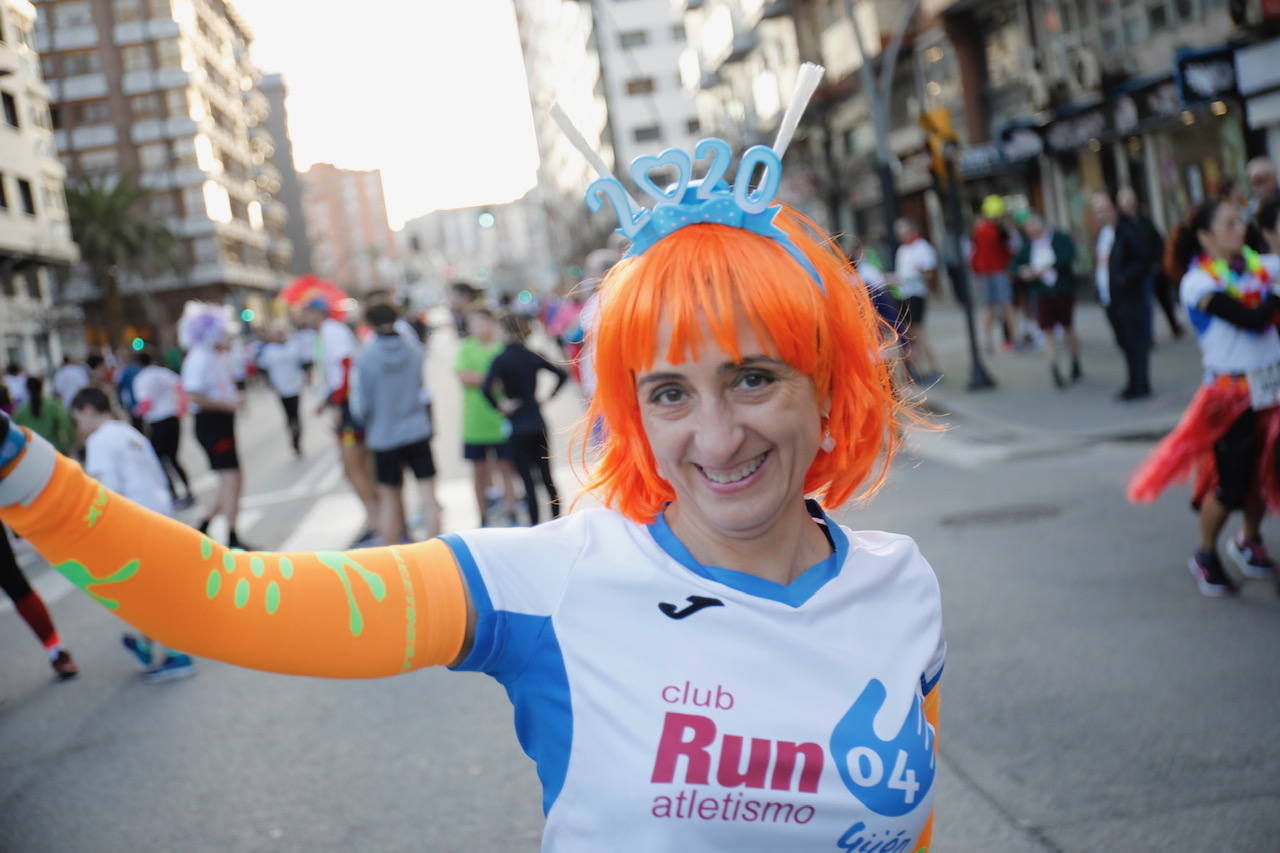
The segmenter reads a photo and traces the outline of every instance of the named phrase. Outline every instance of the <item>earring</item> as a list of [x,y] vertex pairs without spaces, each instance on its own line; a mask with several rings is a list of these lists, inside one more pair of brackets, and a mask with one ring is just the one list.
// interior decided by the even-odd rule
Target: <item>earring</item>
[[829,432],[826,432],[820,444],[820,448],[823,452],[830,453],[836,448],[836,442]]

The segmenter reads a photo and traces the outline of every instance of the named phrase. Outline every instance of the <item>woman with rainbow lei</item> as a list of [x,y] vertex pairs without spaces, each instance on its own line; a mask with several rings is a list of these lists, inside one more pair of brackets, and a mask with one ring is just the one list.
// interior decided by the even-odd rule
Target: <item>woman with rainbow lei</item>
[[[435,665],[486,672],[505,685],[515,709],[516,733],[543,782],[544,851],[776,850],[923,851],[931,846],[939,690],[945,652],[937,578],[910,538],[832,522],[827,512],[876,491],[893,456],[900,409],[879,352],[879,322],[862,286],[850,286],[851,268],[808,220],[774,201],[785,147],[822,70],[808,67],[775,145],[745,151],[730,185],[731,148],[717,139],[635,160],[629,175],[655,206],[640,208],[620,182],[605,173],[589,190],[589,205],[613,204],[633,247],[605,278],[590,339],[599,384],[582,424],[604,424],[586,486],[604,504],[534,528],[473,530],[414,544],[352,551],[279,554],[235,552],[103,489],[45,443],[20,429],[8,429],[0,454],[0,519],[11,524],[87,594],[142,630],[191,653],[268,671],[340,678],[381,678]],[[677,183],[661,190],[651,177],[656,168],[675,168]],[[706,178],[691,181],[693,160],[711,159]]]
[[1133,502],[1152,503],[1169,484],[1194,477],[1192,504],[1199,516],[1200,545],[1187,565],[1201,593],[1212,598],[1235,593],[1237,588],[1218,555],[1218,539],[1231,513],[1242,510],[1243,528],[1228,541],[1227,551],[1247,578],[1270,578],[1275,569],[1262,541],[1260,527],[1266,511],[1280,512],[1276,448],[1280,430],[1280,339],[1275,325],[1280,317],[1280,299],[1276,285],[1280,257],[1259,254],[1245,244],[1246,227],[1237,205],[1223,198],[1200,203],[1170,241],[1168,268],[1182,275],[1180,291],[1202,350],[1204,381],[1178,425],[1157,446],[1132,478],[1127,493]]

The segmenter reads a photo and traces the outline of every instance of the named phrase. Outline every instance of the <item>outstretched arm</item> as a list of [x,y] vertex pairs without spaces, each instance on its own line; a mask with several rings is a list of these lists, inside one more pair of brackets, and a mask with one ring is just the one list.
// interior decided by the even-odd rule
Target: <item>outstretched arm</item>
[[118,616],[170,647],[246,667],[292,674],[345,678],[369,678],[393,675],[431,665],[447,664],[465,657],[470,604],[456,559],[442,540],[358,551],[278,554],[231,551],[181,523],[145,509],[103,487],[41,439],[0,417],[0,520],[14,528],[75,585]]

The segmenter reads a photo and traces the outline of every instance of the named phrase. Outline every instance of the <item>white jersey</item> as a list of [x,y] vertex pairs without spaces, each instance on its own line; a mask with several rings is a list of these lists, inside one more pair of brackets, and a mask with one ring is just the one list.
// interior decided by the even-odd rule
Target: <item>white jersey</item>
[[181,388],[181,379],[174,371],[159,365],[151,364],[141,370],[134,379],[133,390],[136,403],[140,406],[145,405],[145,412],[142,416],[146,423],[154,423],[179,415],[181,406],[180,394]]
[[296,348],[284,343],[271,342],[264,345],[257,361],[265,370],[272,386],[281,397],[296,397],[301,393],[304,383],[304,376],[302,366],[297,356]]
[[[1205,296],[1218,292],[1228,293],[1246,304],[1259,303],[1268,287],[1251,274],[1244,274],[1236,284],[1237,293],[1229,293],[1224,282],[1219,282],[1208,272],[1194,265],[1183,277],[1180,287],[1180,296],[1197,334],[1202,353],[1202,363],[1207,374],[1243,374],[1256,369],[1280,363],[1280,336],[1273,325],[1257,332],[1243,329],[1221,318],[1201,311],[1197,306]],[[1273,283],[1280,279],[1280,259],[1273,255],[1263,255],[1260,260]]]
[[319,330],[320,351],[325,391],[326,395],[330,396],[348,389],[350,372],[354,365],[355,358],[359,351],[359,342],[353,331],[343,322],[327,317],[322,323]]
[[489,529],[443,536],[459,561],[477,611],[474,646],[458,669],[484,671],[503,683],[514,705],[517,735],[538,768],[547,820],[542,848],[557,853],[681,850],[769,851],[863,849],[912,852],[932,810],[936,765],[933,727],[925,720],[921,704],[941,676],[945,654],[937,579],[910,538],[881,532],[855,532],[829,523],[813,503],[810,510],[827,529],[835,553],[785,586],[747,574],[698,564],[661,519],[646,527],[605,508],[581,511],[530,531]]
[[[183,362],[181,377],[183,386],[188,394],[199,394],[217,403],[234,404],[237,400],[237,394],[230,366],[224,353],[212,347],[199,345],[191,348]],[[198,412],[200,407],[192,402],[191,409]]]
[[895,272],[898,278],[898,295],[902,297],[925,297],[928,291],[925,275],[936,269],[938,261],[937,253],[931,244],[920,236],[913,240],[902,244],[898,247],[895,257]]
[[91,378],[88,370],[84,365],[77,363],[63,364],[55,373],[52,381],[53,387],[66,408],[70,409],[70,404],[76,393],[83,388],[88,386]]
[[172,516],[173,510],[168,481],[161,464],[149,441],[130,425],[119,421],[106,421],[85,440],[85,471],[109,489],[153,511]]

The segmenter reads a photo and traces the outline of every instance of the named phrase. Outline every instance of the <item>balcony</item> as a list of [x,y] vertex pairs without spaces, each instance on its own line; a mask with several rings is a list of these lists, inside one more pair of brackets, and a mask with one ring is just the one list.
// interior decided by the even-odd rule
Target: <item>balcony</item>
[[106,96],[108,89],[106,77],[101,73],[95,73],[69,77],[50,82],[49,86],[52,100],[59,101],[74,101]]
[[191,76],[187,71],[177,68],[165,68],[157,70],[143,70],[126,72],[122,79],[122,90],[127,95],[178,88],[185,88],[191,84]]
[[132,141],[137,144],[169,138],[193,137],[200,131],[197,123],[189,118],[176,117],[167,119],[151,119],[135,122],[131,130]]
[[181,27],[177,21],[165,18],[159,18],[145,21],[133,21],[117,24],[114,29],[113,36],[114,42],[118,45],[127,45],[156,39],[175,38],[181,36]]
[[77,150],[109,146],[115,144],[117,140],[116,130],[113,124],[97,124],[74,127],[70,132],[69,137],[70,149]]

